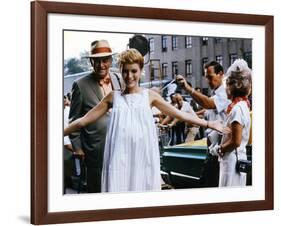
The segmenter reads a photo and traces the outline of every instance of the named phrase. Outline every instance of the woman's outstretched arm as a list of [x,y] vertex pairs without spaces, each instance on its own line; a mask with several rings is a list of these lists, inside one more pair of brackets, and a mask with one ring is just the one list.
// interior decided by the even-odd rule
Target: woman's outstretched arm
[[81,129],[81,128],[86,126],[91,123],[93,123],[107,112],[110,107],[112,103],[113,96],[113,92],[112,92],[105,96],[99,104],[94,107],[86,114],[83,117],[79,118],[71,123],[70,122],[69,126],[64,129],[64,136],[66,136],[77,130]]
[[156,107],[163,113],[169,116],[174,117],[180,120],[181,121],[185,121],[191,124],[199,125],[200,126],[210,128],[218,131],[220,132],[227,133],[231,132],[229,128],[224,126],[220,123],[217,121],[207,121],[203,119],[201,119],[197,116],[186,112],[181,111],[177,109],[165,101],[159,94],[155,92],[150,90],[149,92],[150,100],[151,105]]

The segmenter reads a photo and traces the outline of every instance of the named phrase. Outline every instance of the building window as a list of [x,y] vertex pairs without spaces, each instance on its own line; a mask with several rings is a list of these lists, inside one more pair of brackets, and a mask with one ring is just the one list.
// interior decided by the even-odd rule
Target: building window
[[252,52],[246,52],[242,55],[244,55],[244,60],[248,63],[248,67],[251,68],[252,68]]
[[215,43],[217,44],[222,43],[222,38],[215,38]]
[[192,37],[190,36],[186,36],[185,39],[185,48],[191,48],[192,46]]
[[187,60],[186,59],[185,64],[186,77],[191,77],[192,75],[192,60]]
[[162,43],[162,52],[166,52],[167,50],[167,42],[168,36],[163,36],[161,37]]
[[205,66],[208,62],[208,58],[206,57],[204,58],[202,58],[202,75],[205,76]]
[[221,65],[223,65],[223,59],[222,55],[218,55],[217,57],[216,55],[216,62],[217,62]]
[[168,63],[162,63],[162,76],[163,78],[167,78],[168,76]]
[[179,74],[178,73],[178,62],[172,62],[172,75],[174,79],[175,75]]
[[235,38],[229,38],[228,40],[229,42],[238,40]]
[[230,65],[231,64],[238,58],[238,55],[236,54],[230,54],[230,59],[229,57],[230,61]]
[[172,36],[172,50],[176,50],[178,47],[178,37],[176,36]]
[[150,54],[153,54],[155,49],[154,42],[154,38],[150,38],[149,40]]
[[202,45],[208,45],[208,37],[202,37]]
[[155,78],[155,69],[154,64],[152,61],[150,64],[150,81],[153,81]]

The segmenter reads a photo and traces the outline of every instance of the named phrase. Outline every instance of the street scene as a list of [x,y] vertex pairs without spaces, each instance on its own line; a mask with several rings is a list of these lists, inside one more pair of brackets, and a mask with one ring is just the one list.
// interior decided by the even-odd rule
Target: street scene
[[229,37],[207,37],[187,35],[155,34],[138,34],[79,31],[65,31],[63,50],[64,55],[63,86],[64,130],[64,170],[63,174],[64,182],[63,194],[114,192],[137,192],[213,187],[252,186],[252,146],[251,142],[252,92],[251,82],[252,68],[252,40]]

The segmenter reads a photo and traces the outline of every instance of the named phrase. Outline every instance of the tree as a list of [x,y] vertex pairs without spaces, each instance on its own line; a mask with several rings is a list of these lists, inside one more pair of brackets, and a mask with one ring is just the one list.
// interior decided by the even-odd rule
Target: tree
[[65,75],[74,74],[78,73],[83,72],[85,71],[81,65],[80,64],[80,60],[76,58],[69,58],[71,59],[67,60],[64,66]]

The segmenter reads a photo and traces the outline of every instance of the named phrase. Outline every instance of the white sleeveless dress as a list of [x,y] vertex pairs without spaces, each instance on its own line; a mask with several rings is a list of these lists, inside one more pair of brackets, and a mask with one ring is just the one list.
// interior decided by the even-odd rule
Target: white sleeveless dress
[[123,94],[119,91],[114,91],[113,101],[113,105],[107,132],[104,154],[104,159],[102,175],[102,192],[115,192],[138,191],[161,191],[160,160],[156,128],[149,102],[149,94],[146,88],[139,93],[129,94]]

